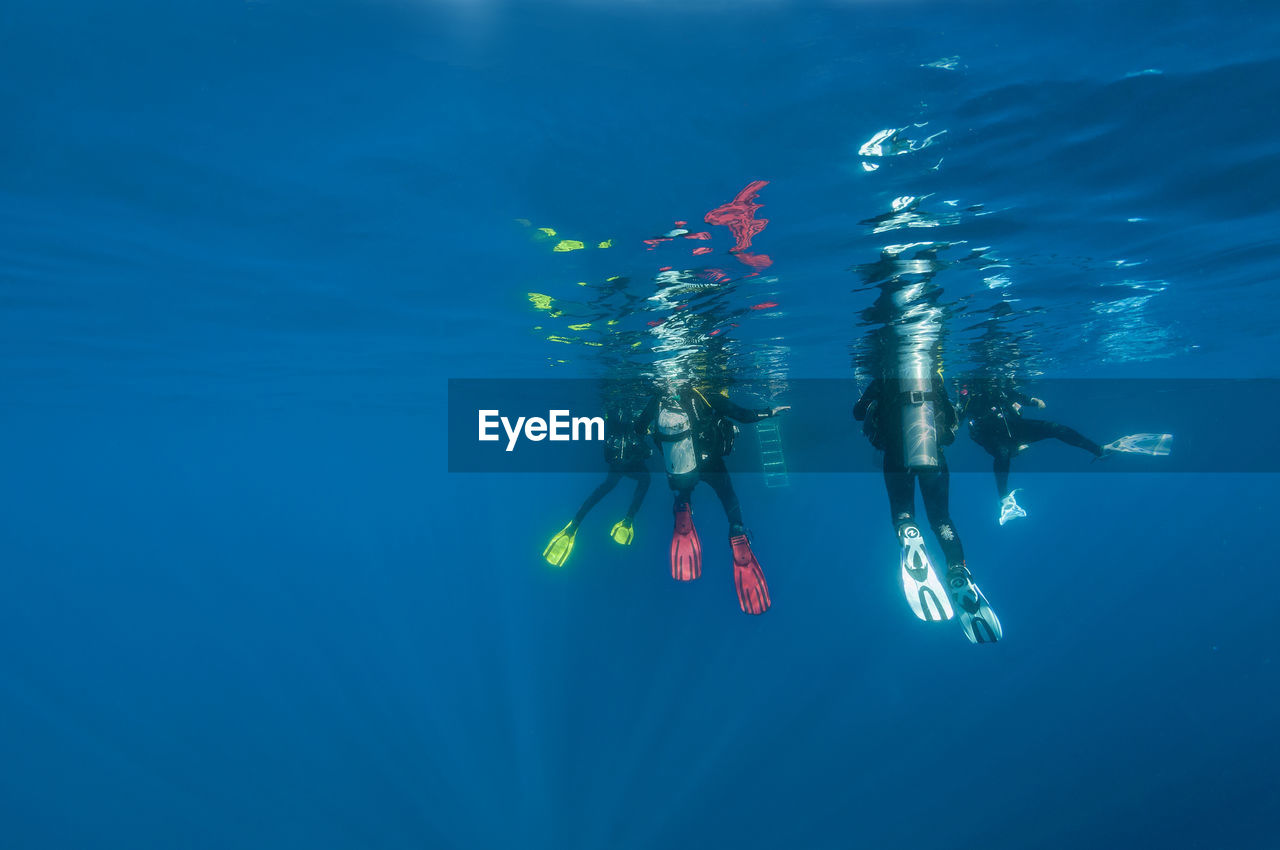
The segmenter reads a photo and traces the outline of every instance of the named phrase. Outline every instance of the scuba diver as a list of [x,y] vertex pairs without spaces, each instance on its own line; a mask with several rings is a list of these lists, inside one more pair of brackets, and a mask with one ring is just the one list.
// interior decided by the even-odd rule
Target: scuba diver
[[942,448],[953,442],[959,419],[946,393],[943,381],[922,363],[903,378],[888,376],[874,379],[854,407],[853,415],[874,447],[884,453],[883,474],[893,522],[901,547],[901,564],[904,592],[916,616],[927,621],[951,619],[954,611],[930,561],[920,529],[915,521],[915,487],[918,482],[927,517],[947,561],[946,583],[967,639],[974,643],[997,642],[1002,636],[1001,623],[967,569],[962,543],[949,515],[949,470]]
[[606,411],[604,453],[609,470],[605,479],[585,500],[572,520],[552,538],[543,553],[544,560],[556,567],[563,566],[572,552],[578,527],[594,506],[626,477],[636,481],[636,487],[629,507],[623,519],[614,524],[610,531],[611,538],[620,545],[630,545],[634,538],[634,518],[642,503],[650,485],[651,475],[645,460],[652,455],[652,449],[633,428],[630,419],[621,405],[613,405]]
[[999,525],[1028,514],[1016,501],[1017,490],[1010,490],[1008,482],[1012,458],[1036,442],[1052,438],[1087,451],[1097,460],[1115,452],[1141,453],[1161,456],[1170,454],[1171,434],[1137,434],[1126,436],[1105,445],[1098,444],[1068,426],[1045,420],[1023,418],[1023,408],[1045,409],[1045,402],[1018,389],[1012,380],[1006,377],[961,383],[959,394],[971,439],[993,457],[993,470],[1000,502]]
[[[941,302],[943,291],[931,281],[948,264],[938,256],[950,243],[885,246],[877,260],[856,268],[868,285],[880,291],[874,303],[861,314],[865,324],[878,326],[858,346],[866,351],[854,363],[872,378],[852,411],[873,447],[883,453],[883,476],[893,524],[899,544],[902,587],[915,616],[926,621],[941,621],[957,616],[967,639],[976,644],[1001,640],[1002,626],[968,569],[962,544],[949,513],[950,475],[943,447],[953,443],[959,420],[941,379],[943,340],[948,310]],[[915,519],[915,491],[918,484],[930,524],[947,563],[945,590],[931,563],[922,532]]]
[[729,540],[733,555],[735,584],[742,612],[762,615],[772,604],[763,572],[749,542],[741,508],[723,459],[732,451],[736,429],[730,420],[752,424],[790,409],[786,406],[750,410],[733,403],[724,394],[704,393],[687,385],[671,392],[655,394],[635,423],[635,432],[640,435],[653,431],[653,438],[662,451],[671,488],[674,492],[674,528],[670,551],[671,576],[678,581],[693,581],[701,575],[701,545],[692,517],[690,502],[693,490],[700,481],[707,482],[719,497],[729,523]]

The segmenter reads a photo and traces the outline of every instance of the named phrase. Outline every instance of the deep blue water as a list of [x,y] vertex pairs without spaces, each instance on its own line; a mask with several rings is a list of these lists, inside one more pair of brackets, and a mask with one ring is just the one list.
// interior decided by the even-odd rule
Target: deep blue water
[[[903,602],[883,486],[878,474],[798,474],[777,490],[746,473],[736,481],[775,605],[758,619],[736,609],[722,514],[704,487],[694,497],[706,558],[701,581],[680,586],[668,576],[669,493],[656,479],[627,550],[606,535],[626,503],[626,484],[587,517],[567,566],[552,570],[539,555],[599,476],[448,473],[447,378],[599,378],[695,365],[734,380],[775,380],[783,404],[791,379],[867,379],[888,278],[921,284],[948,374],[1001,367],[1029,384],[1064,378],[1275,378],[1280,165],[1280,13],[1269,3],[458,3],[9,4],[0,14],[0,685],[0,844],[25,848],[587,848],[710,847],[867,848],[1275,848],[1280,574],[1274,569],[1275,474],[1162,473],[1156,460],[1121,458],[1100,470],[1060,445],[1033,449],[1081,475],[1014,470],[1030,516],[999,528],[989,473],[955,475],[951,510],[974,573],[1005,625],[1001,644],[972,647],[953,624],[921,624]],[[1249,392],[1213,411],[1187,397],[1189,448],[1273,469],[1274,420],[1256,421]],[[755,275],[703,215],[764,179],[754,251],[772,260]],[[1047,411],[1101,436],[1165,428],[1050,396]],[[725,276],[683,311],[658,270],[669,265],[679,285]],[[644,246],[681,220],[713,238]],[[893,131],[879,156],[859,152],[881,130]],[[875,462],[852,425],[847,450]],[[735,461],[750,469],[752,443],[744,436]],[[962,433],[956,459],[982,457]]]

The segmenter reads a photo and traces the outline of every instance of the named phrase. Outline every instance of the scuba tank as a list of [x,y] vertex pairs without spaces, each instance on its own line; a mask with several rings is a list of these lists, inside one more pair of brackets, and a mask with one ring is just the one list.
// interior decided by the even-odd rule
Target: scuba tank
[[660,408],[657,419],[658,440],[663,445],[663,454],[668,475],[682,475],[694,471],[698,465],[698,457],[694,442],[694,435],[689,416],[678,404],[675,400],[664,400]]
[[935,399],[929,367],[922,358],[912,358],[906,369],[898,378],[899,397],[902,410],[903,464],[908,469],[933,469],[939,465],[939,443],[935,415]]

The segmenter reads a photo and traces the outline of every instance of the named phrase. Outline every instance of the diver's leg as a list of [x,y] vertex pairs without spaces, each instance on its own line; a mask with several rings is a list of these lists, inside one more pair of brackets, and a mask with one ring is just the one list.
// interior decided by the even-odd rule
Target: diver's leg
[[622,478],[622,473],[618,469],[611,467],[606,479],[589,495],[580,508],[573,521],[575,526],[581,523],[584,518],[601,499],[615,488]]
[[745,533],[741,506],[722,458],[716,458],[705,464],[702,477],[715,492],[720,500],[729,523],[729,536],[733,537]]
[[891,519],[896,529],[903,523],[913,520],[915,503],[914,492],[914,482],[912,473],[903,466],[897,452],[891,450],[885,452],[883,466],[883,475],[891,513]]
[[554,566],[563,566],[572,552],[578,527],[593,507],[618,484],[622,477],[622,472],[616,467],[611,466],[606,478],[585,500],[572,520],[555,535],[544,550],[543,557]]
[[741,609],[744,613],[755,615],[763,614],[771,606],[771,598],[761,566],[753,551],[744,526],[741,506],[722,458],[717,458],[705,464],[703,477],[719,497],[729,523],[729,538],[733,556],[735,585]]
[[621,545],[630,545],[634,538],[634,518],[640,507],[650,485],[650,474],[643,464],[633,462],[622,469],[622,474],[636,481],[636,487],[627,512],[622,519],[615,523],[610,531],[610,535],[613,540]]
[[671,575],[676,581],[689,581],[697,579],[701,573],[701,553],[700,540],[693,522],[690,501],[693,489],[698,480],[698,475],[668,476],[668,481],[675,494],[673,510],[674,518],[674,526],[670,552]]
[[1101,446],[1068,426],[1044,420],[1018,419],[1012,431],[1018,443],[1027,444],[1048,439],[1055,439],[1072,446],[1086,450],[1096,457],[1100,457],[1103,451]]
[[626,515],[629,518],[634,518],[643,502],[651,483],[651,474],[647,469],[641,468],[628,474],[637,482],[633,496]]
[[682,505],[690,505],[693,487],[687,488],[675,489],[673,509],[678,511]]
[[952,615],[946,590],[939,580],[930,560],[922,533],[914,519],[915,483],[919,476],[923,490],[924,476],[907,469],[903,464],[899,452],[886,452],[884,464],[884,477],[896,534],[898,538],[902,586],[908,602],[916,616],[925,621],[948,620]]
[[993,470],[999,497],[1002,501],[1010,492],[1008,482],[1011,469],[1011,454],[1006,450],[994,456],[993,463]]
[[996,642],[1002,637],[1002,628],[998,618],[985,597],[974,582],[965,562],[963,547],[949,515],[949,472],[945,457],[941,457],[938,469],[920,475],[923,499],[931,524],[947,560],[946,584],[952,607],[967,638],[974,643]]
[[947,561],[948,568],[963,567],[965,562],[964,551],[958,534],[953,526],[949,512],[949,470],[943,455],[936,470],[922,471],[918,475],[922,497],[928,518]]

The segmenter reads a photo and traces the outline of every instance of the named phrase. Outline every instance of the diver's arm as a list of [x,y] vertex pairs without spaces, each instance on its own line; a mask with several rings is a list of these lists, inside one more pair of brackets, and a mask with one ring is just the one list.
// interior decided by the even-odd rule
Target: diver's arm
[[1043,408],[1045,403],[1029,395],[1017,388],[1010,382],[1006,389],[1006,396],[1013,402],[1024,407],[1034,407]]
[[859,400],[855,405],[853,409],[853,415],[856,421],[864,421],[869,406],[880,396],[882,389],[882,382],[880,378],[876,378],[869,384]]
[[940,378],[935,378],[932,388],[942,409],[944,427],[953,432],[957,430],[959,421],[959,413],[956,407],[952,402],[948,394],[945,382]]
[[659,402],[659,397],[654,395],[634,422],[632,427],[635,433],[641,436],[647,434],[657,414]]
[[741,406],[718,394],[713,394],[705,397],[707,401],[715,411],[721,415],[739,422],[750,424],[770,417],[789,408],[789,406],[774,408],[748,409]]

